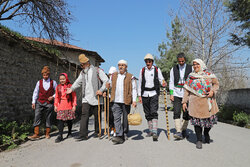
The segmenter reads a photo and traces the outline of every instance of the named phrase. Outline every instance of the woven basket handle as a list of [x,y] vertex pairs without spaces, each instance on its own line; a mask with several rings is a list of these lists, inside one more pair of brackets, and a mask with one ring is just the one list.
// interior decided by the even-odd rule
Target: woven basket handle
[[131,111],[132,114],[136,113],[137,107],[133,107],[132,106]]

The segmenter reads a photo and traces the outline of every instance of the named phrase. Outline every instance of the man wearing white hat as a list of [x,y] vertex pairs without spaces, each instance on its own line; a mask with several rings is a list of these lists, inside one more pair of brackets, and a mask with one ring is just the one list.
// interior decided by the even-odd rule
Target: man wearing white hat
[[147,54],[144,58],[145,64],[146,62],[146,67],[143,67],[140,71],[139,77],[138,92],[139,98],[139,102],[143,104],[144,114],[145,112],[145,117],[148,123],[149,132],[146,137],[153,137],[153,141],[157,141],[158,139],[157,128],[158,130],[158,112],[157,114],[158,108],[158,102],[160,91],[160,85],[164,86],[165,88],[166,84],[162,75],[161,70],[157,67],[153,65],[154,59],[152,55],[151,54]]
[[128,128],[128,121],[127,116],[130,111],[131,103],[133,107],[136,107],[136,101],[137,95],[135,77],[134,79],[133,75],[127,72],[127,62],[124,60],[120,60],[118,63],[118,67],[119,71],[114,73],[113,74],[108,84],[107,83],[107,87],[108,89],[111,85],[111,99],[110,101],[114,103],[112,107],[113,114],[114,118],[114,122],[116,131],[116,135],[112,140],[114,144],[122,144],[127,138]]
[[[84,54],[80,54],[79,56],[79,60],[81,64],[82,69],[83,69],[77,79],[73,84],[72,87],[67,90],[67,94],[71,93],[71,92],[76,90],[78,88],[82,87],[82,113],[81,117],[80,126],[79,136],[76,137],[77,141],[87,140],[88,138],[88,131],[89,113],[92,111],[94,115],[95,119],[95,128],[94,137],[97,137],[99,132],[98,111],[98,101],[97,96],[102,95],[104,90],[105,90],[105,86],[108,79],[105,73],[99,68],[97,68],[90,64],[89,60]],[[100,102],[101,103],[102,103],[101,99],[103,99],[101,97]]]

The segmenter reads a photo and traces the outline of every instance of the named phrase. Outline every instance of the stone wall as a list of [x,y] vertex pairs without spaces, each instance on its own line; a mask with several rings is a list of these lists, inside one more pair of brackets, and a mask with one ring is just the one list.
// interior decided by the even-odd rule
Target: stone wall
[[223,104],[227,106],[230,106],[238,108],[250,114],[250,88],[245,88],[247,89],[235,89],[222,93],[221,94],[219,100],[218,98],[218,103]]
[[[59,60],[54,56],[49,55],[33,49],[29,49],[25,43],[16,40],[9,37],[7,37],[0,32],[0,97],[0,118],[6,118],[10,120],[26,119],[30,119],[34,117],[34,113],[31,108],[32,97],[33,91],[38,80],[42,79],[41,70],[45,65],[50,66],[51,72],[51,78],[58,82],[58,74],[65,72],[69,75],[69,79],[73,82],[77,76],[75,66],[69,67],[69,63]],[[78,98],[78,104],[82,104],[80,98]]]

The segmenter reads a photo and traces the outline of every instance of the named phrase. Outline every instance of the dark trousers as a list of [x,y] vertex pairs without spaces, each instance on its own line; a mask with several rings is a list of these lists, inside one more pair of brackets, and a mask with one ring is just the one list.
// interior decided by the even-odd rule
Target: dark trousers
[[114,118],[112,109],[113,103],[114,102],[110,103],[109,110],[109,126],[110,128],[114,128]]
[[148,121],[152,120],[153,119],[158,119],[158,112],[157,114],[158,108],[158,103],[159,99],[158,101],[159,98],[158,97],[160,96],[156,95],[155,96],[149,97],[142,97],[142,102],[145,115],[145,117],[147,120]]
[[[173,119],[179,119],[181,118],[182,102],[182,98],[174,96],[174,100],[173,104],[174,108],[174,112]],[[184,111],[186,112],[183,112],[183,119],[185,120],[189,120],[189,116],[188,111]]]
[[34,126],[39,126],[41,123],[42,115],[45,115],[46,123],[46,127],[49,128],[51,127],[51,116],[53,109],[53,104],[47,104],[46,102],[43,104],[42,104],[38,101],[37,100],[35,107],[35,116],[33,126],[36,127]]
[[[99,129],[98,112],[98,105],[94,105],[94,106],[87,103],[82,103],[82,112],[80,124],[80,128],[79,135],[82,136],[88,136],[88,128],[89,118],[90,112],[94,114],[95,129],[95,133],[99,133]],[[100,118],[102,118],[101,115],[101,111],[100,114]]]
[[130,107],[131,109],[130,105],[126,105],[123,103],[114,103],[112,107],[113,114],[114,118],[114,123],[116,131],[116,135],[122,137],[120,136],[124,136],[124,133],[127,134],[129,130],[128,120],[127,117],[130,112]]
[[63,135],[64,123],[67,122],[68,128],[68,134],[71,134],[72,126],[73,122],[72,124],[72,120],[62,121],[64,120],[58,120],[58,125],[59,135],[62,136]]
[[[195,134],[196,132],[197,141],[202,141],[202,127],[198,126],[194,126]],[[211,128],[204,128],[204,136],[207,137],[209,136],[209,132]]]

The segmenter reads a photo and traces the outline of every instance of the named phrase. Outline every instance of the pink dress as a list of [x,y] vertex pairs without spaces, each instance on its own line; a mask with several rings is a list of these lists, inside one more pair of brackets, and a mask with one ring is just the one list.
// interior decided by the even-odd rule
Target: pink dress
[[71,92],[73,93],[67,95],[66,92],[67,88],[70,88],[71,86],[71,84],[65,85],[65,84],[63,85],[59,84],[56,89],[55,99],[54,106],[57,107],[57,119],[60,120],[66,121],[67,120],[71,120],[75,119],[75,112],[72,111],[72,107],[77,105],[76,101],[77,101],[76,97],[76,93],[75,92]]

